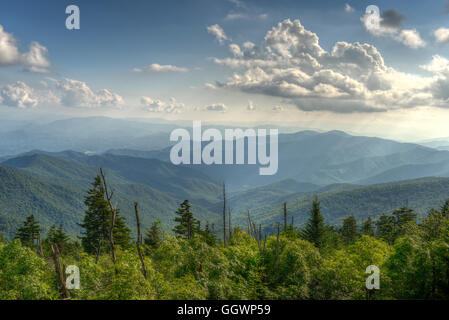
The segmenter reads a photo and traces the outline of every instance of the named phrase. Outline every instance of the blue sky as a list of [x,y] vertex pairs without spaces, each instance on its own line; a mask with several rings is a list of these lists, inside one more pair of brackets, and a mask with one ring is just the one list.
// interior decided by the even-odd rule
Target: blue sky
[[[0,3],[0,24],[3,29],[3,38],[13,39],[21,57],[12,62],[2,57],[0,32],[0,109],[15,112],[46,112],[78,116],[99,114],[120,117],[161,117],[169,119],[195,119],[224,122],[288,122],[302,128],[339,129],[373,135],[385,135],[386,129],[396,139],[417,139],[449,135],[449,130],[442,119],[447,119],[447,97],[443,94],[446,83],[445,59],[449,59],[449,39],[444,38],[444,29],[439,40],[435,37],[435,30],[449,28],[449,17],[444,0],[428,2],[422,1],[286,1],[221,0],[155,1],[45,0],[41,1],[5,0]],[[350,53],[336,62],[330,62],[326,56],[331,56],[337,42],[347,43],[346,52],[355,48],[354,43],[367,43],[378,51],[385,66],[375,68],[357,60],[357,68],[366,68],[361,76],[359,71],[347,73],[341,63],[350,63]],[[368,5],[377,5],[382,13],[389,12],[398,24],[371,33],[361,20]],[[312,48],[302,47],[302,29],[319,37],[318,61],[321,67],[311,70],[300,61]],[[81,12],[81,30],[65,29],[65,8],[72,4],[78,5]],[[33,52],[45,53],[45,59],[31,60],[26,58],[33,41],[38,43]],[[288,48],[292,55],[281,54],[283,37],[295,43]],[[279,29],[269,44],[264,39],[269,31],[277,25]],[[249,47],[244,50],[245,42],[251,42],[264,52],[256,55]],[[210,27],[217,25],[227,37],[220,40]],[[371,88],[373,81],[385,83],[382,87]],[[335,80],[345,82],[345,86],[332,85]],[[230,80],[234,73],[240,76],[239,80]],[[237,46],[240,51],[232,51],[231,46]],[[289,27],[287,34],[279,31]],[[396,72],[395,79],[387,78]],[[436,55],[443,59],[433,60]]]

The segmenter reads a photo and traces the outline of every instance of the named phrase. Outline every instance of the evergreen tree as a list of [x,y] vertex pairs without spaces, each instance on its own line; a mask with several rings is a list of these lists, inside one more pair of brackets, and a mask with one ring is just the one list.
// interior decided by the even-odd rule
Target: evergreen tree
[[343,225],[341,230],[341,234],[345,243],[345,244],[349,244],[353,243],[356,239],[358,234],[357,233],[357,227],[356,220],[352,215],[344,220]]
[[161,222],[162,221],[158,220],[154,222],[153,223],[149,229],[147,227],[146,232],[146,234],[144,239],[144,243],[153,249],[157,249],[162,243],[162,233]]
[[180,206],[176,213],[179,216],[174,219],[178,224],[173,230],[177,236],[183,237],[187,239],[192,239],[196,231],[198,231],[198,221],[194,218],[192,213],[190,210],[190,205],[188,200],[185,200]]
[[120,211],[118,208],[117,211],[114,228],[113,232],[113,236],[115,245],[118,245],[123,248],[129,248],[131,245],[131,231],[126,224],[126,221],[124,217],[120,216]]
[[393,214],[396,220],[396,227],[400,229],[401,228],[408,223],[415,220],[416,219],[416,215],[413,211],[413,210],[406,207],[403,207],[399,209],[394,211]]
[[323,244],[324,235],[325,233],[325,229],[324,225],[323,218],[320,212],[320,204],[317,197],[315,195],[310,213],[310,217],[307,224],[301,233],[303,238],[308,241],[314,244],[317,248],[321,248]]
[[363,222],[361,229],[361,233],[366,235],[373,236],[375,232],[374,231],[373,222],[371,218],[372,217],[368,217],[368,219]]
[[[109,246],[108,244],[112,217],[112,211],[108,203],[105,198],[105,191],[100,176],[96,176],[92,184],[92,188],[88,190],[87,195],[84,202],[87,208],[83,222],[79,225],[84,229],[82,233],[81,242],[84,249],[87,253],[94,254],[99,250],[99,248],[108,250]],[[115,244],[124,247],[128,247],[130,244],[130,230],[126,225],[125,221],[120,215],[118,210],[117,210],[113,235]]]
[[40,232],[41,230],[39,226],[37,221],[35,220],[34,215],[29,215],[24,222],[22,227],[18,228],[17,231],[16,238],[20,239],[23,245],[31,247],[34,247],[36,243],[40,238]]
[[216,238],[214,234],[212,232],[209,226],[209,223],[206,223],[205,229],[202,233],[205,241],[208,245],[212,245],[216,244]]
[[46,241],[49,243],[57,244],[59,249],[61,253],[63,253],[67,247],[69,242],[69,238],[67,234],[63,231],[63,228],[61,224],[57,229],[55,224],[49,230]]
[[444,217],[449,218],[449,199],[448,200],[447,199],[445,203],[441,208],[441,213]]
[[395,239],[395,218],[384,214],[379,217],[379,218],[376,223],[376,235],[377,237],[386,241],[390,244],[393,244]]

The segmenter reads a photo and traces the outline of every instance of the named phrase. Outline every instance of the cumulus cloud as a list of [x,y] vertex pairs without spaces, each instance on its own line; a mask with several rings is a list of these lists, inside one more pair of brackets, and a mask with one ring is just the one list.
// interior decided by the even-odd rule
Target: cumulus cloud
[[350,13],[354,12],[355,11],[353,7],[351,7],[347,2],[345,5],[345,12]]
[[60,99],[61,104],[68,107],[84,107],[88,108],[103,107],[117,107],[123,104],[123,98],[119,95],[106,89],[102,89],[94,92],[85,82],[65,78],[61,80],[52,79],[55,85],[56,94]]
[[403,29],[402,23],[405,17],[394,9],[386,10],[379,16],[376,12],[367,12],[361,18],[362,24],[368,32],[376,36],[384,36],[389,37],[401,43],[410,48],[415,49],[421,48],[426,46],[425,42],[421,37],[419,33],[416,29]]
[[228,38],[223,29],[217,24],[206,27],[208,28],[207,29],[207,32],[215,36],[218,42],[221,44],[226,40],[228,40]]
[[220,103],[218,104],[214,104],[206,106],[206,110],[208,111],[212,111],[223,112],[223,113],[227,111],[227,106],[221,103]]
[[240,48],[237,44],[235,44],[233,43],[229,45],[230,52],[235,56],[243,56],[243,54]]
[[179,67],[172,65],[170,65],[152,64],[142,69],[140,68],[135,68],[131,70],[134,72],[188,72],[188,68]]
[[165,102],[157,99],[155,100],[151,98],[146,96],[142,96],[141,99],[141,103],[144,107],[146,111],[158,113],[178,113],[182,112],[185,107],[185,105],[181,103],[177,102],[175,98],[171,98],[169,102]]
[[1,90],[0,95],[0,102],[7,106],[21,108],[33,108],[38,104],[39,100],[33,89],[28,86],[23,82],[19,81],[13,84],[7,85]]
[[[246,43],[242,45],[241,54],[222,59],[214,58],[215,63],[234,70],[233,75],[223,82],[216,82],[217,87],[231,89],[281,98],[285,102],[296,106],[304,111],[328,111],[338,113],[365,112],[383,112],[394,109],[424,106],[433,106],[449,108],[449,102],[444,97],[442,90],[435,90],[431,87],[445,88],[449,93],[449,74],[447,66],[437,61],[421,68],[433,73],[428,77],[404,73],[386,65],[381,53],[374,46],[364,43],[337,42],[328,52],[320,46],[318,35],[307,29],[297,20],[287,19],[279,23],[266,33],[263,44]],[[408,46],[418,46],[422,45],[413,33],[402,33],[403,41],[408,41]],[[438,64],[443,65],[440,71],[436,72]]]
[[437,43],[445,43],[449,42],[449,28],[440,28],[434,31],[434,36],[436,40]]
[[37,42],[32,42],[29,47],[29,51],[22,54],[18,49],[17,42],[13,35],[5,31],[2,25],[0,25],[0,67],[5,66],[22,65],[26,71],[41,73],[49,73],[48,67],[51,65],[48,59],[48,49]]
[[421,38],[418,32],[414,29],[403,29],[398,36],[398,41],[411,48],[415,49],[419,48],[427,46],[426,45],[426,44]]

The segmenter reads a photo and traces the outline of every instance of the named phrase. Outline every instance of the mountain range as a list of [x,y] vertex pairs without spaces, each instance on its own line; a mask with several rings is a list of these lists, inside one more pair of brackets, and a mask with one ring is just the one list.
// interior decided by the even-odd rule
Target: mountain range
[[[228,204],[232,210],[234,224],[246,225],[246,211],[251,210],[254,220],[270,230],[281,217],[283,202],[287,202],[288,213],[298,225],[306,222],[313,195],[319,195],[326,222],[339,225],[346,216],[354,215],[359,221],[369,216],[373,218],[405,205],[412,207],[422,216],[431,208],[441,206],[449,196],[449,151],[436,149],[418,144],[404,143],[372,137],[353,136],[340,131],[320,132],[309,130],[279,135],[279,170],[275,176],[259,176],[258,165],[174,165],[169,162],[168,131],[172,127],[163,121],[155,124],[129,120],[126,124],[120,120],[95,118],[85,122],[78,119],[61,120],[37,127],[23,128],[19,122],[3,133],[0,142],[0,211],[0,231],[10,238],[27,215],[34,214],[45,231],[53,224],[63,224],[65,230],[73,236],[79,235],[79,226],[85,210],[84,197],[100,167],[105,170],[109,184],[115,191],[115,200],[132,231],[135,225],[133,203],[139,202],[143,226],[149,226],[155,219],[161,219],[166,232],[171,232],[176,209],[183,200],[189,199],[196,217],[204,223],[213,223],[219,235],[222,210],[222,183],[226,183],[228,194]],[[13,155],[5,145],[12,146],[17,136],[23,135],[25,143],[13,150],[26,150]],[[63,150],[72,135],[74,150]],[[52,145],[43,151],[30,147]],[[103,123],[100,127],[93,129],[89,127],[97,123]],[[140,142],[146,140],[146,149]],[[103,141],[103,135],[111,136]]]

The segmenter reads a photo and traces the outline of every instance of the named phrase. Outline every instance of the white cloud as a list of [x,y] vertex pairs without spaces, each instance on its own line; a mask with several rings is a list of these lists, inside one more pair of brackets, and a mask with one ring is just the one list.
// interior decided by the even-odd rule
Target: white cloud
[[49,72],[47,68],[51,65],[47,58],[48,52],[47,48],[43,46],[36,42],[32,42],[29,49],[29,52],[25,53],[23,56],[25,66],[25,70],[27,71],[39,73],[47,73]]
[[232,13],[228,13],[224,19],[224,20],[228,21],[244,19],[248,19],[250,17],[246,14],[242,13],[238,13],[230,12]]
[[141,103],[145,108],[146,111],[158,113],[179,113],[183,111],[185,107],[185,105],[181,103],[177,102],[175,98],[171,98],[169,102],[167,103],[160,100],[154,100],[151,98],[146,96],[142,96],[141,99]]
[[[434,67],[430,66],[426,69],[434,73],[430,78],[401,72],[386,65],[382,56],[375,46],[364,43],[337,42],[329,52],[323,49],[316,34],[304,28],[299,20],[292,21],[288,19],[281,22],[268,31],[261,45],[243,45],[242,54],[222,59],[214,58],[215,63],[235,70],[234,74],[224,82],[217,82],[216,86],[252,93],[276,97],[305,111],[329,111],[339,113],[362,112],[381,112],[394,109],[432,106],[449,108],[449,101],[444,100],[443,89],[433,91],[432,86],[449,89],[449,74],[436,73]],[[413,33],[405,33],[403,41],[408,41],[409,47],[422,45]],[[389,19],[389,25],[394,25],[394,14]]]
[[223,112],[223,113],[227,111],[228,108],[224,104],[220,103],[221,104],[213,104],[206,107],[206,110],[211,111]]
[[229,47],[230,51],[233,55],[238,57],[243,56],[243,54],[240,48],[237,44],[236,44],[233,43],[229,45]]
[[347,3],[345,5],[345,12],[350,13],[354,12],[356,10]]
[[182,72],[186,72],[190,71],[187,68],[179,67],[172,65],[171,65],[152,64],[142,69],[140,68],[133,68],[132,71],[135,72]]
[[51,65],[47,57],[48,55],[48,49],[37,42],[31,42],[28,52],[22,54],[19,51],[16,40],[13,35],[5,31],[2,25],[0,25],[0,67],[5,66],[22,65],[27,72],[47,73],[49,72],[47,68]]
[[394,9],[383,11],[382,15],[378,16],[372,13],[366,13],[361,17],[361,21],[364,27],[367,31],[375,36],[380,36],[389,37],[405,45],[410,48],[415,49],[426,47],[426,42],[421,37],[419,33],[416,29],[402,29],[402,21],[406,18]]
[[440,74],[448,71],[449,69],[449,60],[439,55],[433,55],[432,60],[429,64],[425,65],[421,65],[420,68],[433,73]]
[[223,29],[217,24],[206,27],[208,28],[207,29],[207,32],[215,36],[218,42],[221,44],[226,40],[228,40],[228,38]]
[[398,41],[399,41],[408,47],[415,49],[425,47],[426,43],[422,40],[418,32],[414,29],[403,29],[398,36]]
[[440,28],[436,30],[435,29],[434,34],[437,43],[445,43],[449,42],[449,28]]
[[11,107],[24,108],[32,108],[36,106],[39,102],[39,98],[35,95],[34,90],[24,83],[19,81],[13,84],[7,85],[0,91],[0,103],[2,102],[3,104]]
[[85,82],[65,78],[61,80],[56,80],[52,79],[56,86],[56,93],[60,98],[60,102],[64,105],[70,107],[84,107],[88,108],[103,107],[109,106],[110,107],[117,107],[123,104],[123,98],[119,95],[106,89],[103,89],[95,92],[89,88]]

